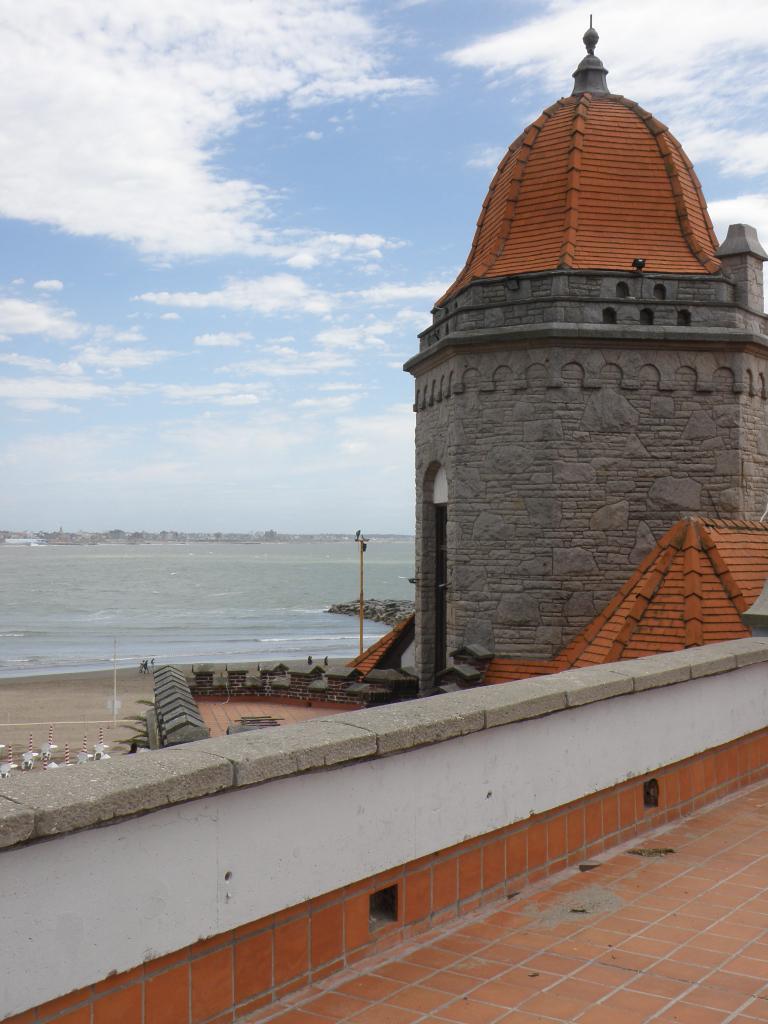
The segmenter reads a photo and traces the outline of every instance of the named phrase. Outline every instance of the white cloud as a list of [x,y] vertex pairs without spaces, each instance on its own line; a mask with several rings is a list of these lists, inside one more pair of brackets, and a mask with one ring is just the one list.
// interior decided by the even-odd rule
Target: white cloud
[[404,404],[390,407],[380,413],[368,416],[342,417],[337,421],[340,449],[345,455],[356,461],[366,462],[371,459],[377,460],[377,468],[384,476],[391,472],[402,473],[404,467],[410,465],[413,457],[415,418],[410,407]]
[[768,245],[768,195],[762,194],[746,194],[730,199],[716,201],[709,204],[709,211],[719,238],[724,240],[729,224],[744,223],[755,226],[764,248]]
[[0,142],[0,215],[52,225],[77,235],[101,235],[136,245],[144,253],[199,255],[250,251],[260,242],[258,226],[270,211],[272,197],[268,189],[251,181],[224,176],[216,162],[218,146],[257,108],[278,101],[297,108],[342,100],[349,102],[422,92],[428,87],[422,79],[387,75],[383,34],[352,0],[219,0],[214,5],[204,0],[129,0],[111,7],[67,1],[53,6],[45,0],[27,0],[6,23],[0,114],[4,128]]
[[439,298],[450,285],[450,281],[429,280],[421,283],[409,285],[403,284],[381,284],[355,293],[360,298],[374,305],[384,305],[396,302],[416,300],[422,300],[431,304]]
[[[192,529],[233,529],[348,530],[351,509],[358,525],[365,520],[371,530],[407,531],[413,502],[412,461],[412,415],[407,408],[387,409],[372,419],[346,414],[324,416],[319,430],[316,410],[298,410],[265,394],[269,411],[249,400],[250,385],[227,385],[241,391],[175,392],[174,400],[158,392],[167,401],[198,403],[180,420],[153,416],[151,423],[135,419],[130,426],[115,428],[105,424],[80,430],[30,431],[17,439],[0,438],[0,470],[6,494],[6,515],[28,523],[30,514],[22,496],[30,479],[46,481],[46,507],[35,506],[34,526],[54,528],[60,523],[104,530],[115,525],[115,486],[120,488],[120,516],[126,527],[158,529],[184,525]],[[307,523],[305,506],[296,500],[297,494],[312,495],[312,522]],[[169,509],[187,508],[185,525],[169,520]],[[340,444],[357,439],[362,443],[358,450],[340,449]],[[82,507],[82,494],[87,494],[87,508]]]
[[149,292],[139,295],[136,299],[160,305],[185,307],[198,309],[216,307],[234,310],[247,310],[265,314],[284,313],[309,313],[322,314],[331,310],[332,296],[310,286],[298,276],[287,274],[276,274],[248,280],[230,280],[223,289],[209,292]]
[[375,322],[370,324],[348,327],[335,326],[323,330],[315,336],[315,340],[325,348],[338,349],[363,350],[373,348],[386,348],[387,343],[382,336],[390,334],[393,329],[393,325],[386,322]]
[[347,410],[356,404],[359,400],[359,396],[350,394],[346,394],[329,397],[325,397],[302,399],[294,402],[294,407],[303,411],[312,412],[335,413]]
[[168,400],[177,404],[212,404],[224,406],[238,406],[257,405],[269,395],[268,385],[261,383],[253,383],[245,385],[241,383],[223,382],[218,384],[206,385],[170,384],[160,386],[158,390]]
[[99,343],[104,342],[116,342],[126,344],[131,344],[143,342],[147,339],[142,330],[138,325],[134,325],[126,329],[120,329],[112,325],[98,325],[93,328],[92,334],[94,341]]
[[243,331],[239,332],[226,332],[208,333],[196,336],[192,341],[196,346],[209,347],[239,347],[243,341],[252,340],[252,335],[248,332]]
[[[640,102],[668,122],[695,159],[716,159],[725,171],[752,174],[768,170],[768,132],[754,132],[754,123],[762,124],[768,91],[764,73],[764,54],[768,44],[768,21],[763,4],[754,0],[732,0],[725,9],[719,0],[648,0],[641,4],[617,4],[611,0],[595,0],[590,9],[602,38],[597,51],[609,69],[609,87]],[[515,28],[483,36],[446,55],[455,65],[482,70],[493,83],[513,77],[519,90],[526,91],[534,80],[543,81],[553,96],[570,92],[570,74],[583,54],[580,39],[586,26],[583,6],[574,0],[547,0],[536,15]],[[564,64],[564,55],[572,54],[570,65]]]
[[78,348],[76,359],[79,364],[96,367],[98,369],[118,373],[125,369],[135,369],[154,365],[177,354],[171,351],[138,349],[134,348],[110,349],[94,345],[87,345]]
[[486,146],[477,149],[474,155],[467,160],[467,166],[484,170],[491,170],[496,168],[500,162],[505,152],[504,148],[497,146]]
[[0,363],[38,372],[44,372],[61,373],[69,375],[74,374],[80,374],[82,371],[79,365],[75,362],[57,364],[50,359],[17,353],[0,354]]
[[355,391],[360,391],[360,385],[356,383],[346,382],[332,382],[319,386],[318,390],[322,392]]
[[64,285],[60,280],[54,279],[48,280],[41,280],[34,282],[33,287],[36,289],[46,291],[59,291],[63,289]]
[[126,343],[137,343],[147,340],[141,329],[137,325],[124,330],[118,330],[112,335],[112,339],[117,342]]
[[335,233],[285,231],[275,236],[264,248],[264,254],[279,260],[296,269],[309,269],[338,260],[348,260],[364,264],[375,263],[382,258],[384,251],[399,248],[402,243],[388,239],[380,235],[367,233],[358,235]]
[[162,320],[179,320],[180,316],[177,312],[166,312],[161,314],[159,318]]
[[218,369],[219,373],[231,372],[243,375],[260,375],[270,377],[288,377],[314,375],[319,373],[348,368],[354,365],[354,360],[345,355],[325,350],[301,351],[288,346],[274,345],[266,346],[262,350],[265,354],[257,359],[233,363]]
[[313,141],[320,141],[323,137],[323,132],[315,130],[311,130],[306,132],[305,136],[308,140]]
[[83,326],[77,323],[72,312],[67,310],[60,310],[43,303],[35,303],[13,298],[0,298],[0,331],[3,335],[38,334],[61,340],[75,339],[83,332]]
[[84,400],[107,396],[110,392],[109,388],[85,379],[57,377],[47,377],[37,376],[20,378],[0,377],[0,399],[8,400],[17,407],[35,411],[53,407],[51,403],[57,404],[61,402]]

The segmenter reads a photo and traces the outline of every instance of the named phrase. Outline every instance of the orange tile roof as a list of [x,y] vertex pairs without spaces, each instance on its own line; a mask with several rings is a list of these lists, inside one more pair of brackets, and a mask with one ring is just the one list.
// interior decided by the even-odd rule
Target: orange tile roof
[[393,628],[355,658],[347,663],[349,667],[358,669],[364,675],[376,668],[380,667],[385,657],[407,629],[415,622],[415,613],[411,614],[397,624]]
[[750,632],[740,616],[756,600],[768,575],[768,523],[697,518],[678,522],[663,537],[599,615],[553,660],[536,661],[497,657],[490,664],[484,680],[485,684],[516,680],[577,667],[601,664],[749,636]]
[[510,146],[493,179],[481,211],[467,263],[438,306],[471,281],[559,268],[629,270],[634,257],[645,257],[648,272],[711,273],[720,269],[714,254],[717,243],[698,178],[682,148],[666,127],[634,102],[621,96],[583,94],[560,100],[545,110]]

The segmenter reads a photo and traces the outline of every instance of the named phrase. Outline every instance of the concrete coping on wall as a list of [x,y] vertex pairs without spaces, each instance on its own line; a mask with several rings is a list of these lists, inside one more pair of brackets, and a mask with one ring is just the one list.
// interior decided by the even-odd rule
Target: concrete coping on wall
[[0,849],[102,825],[227,790],[400,753],[480,731],[561,712],[583,705],[731,671],[768,660],[768,638],[754,637],[599,666],[568,670],[560,673],[346,713],[281,728],[193,742],[181,746],[44,772],[19,773],[0,784]]

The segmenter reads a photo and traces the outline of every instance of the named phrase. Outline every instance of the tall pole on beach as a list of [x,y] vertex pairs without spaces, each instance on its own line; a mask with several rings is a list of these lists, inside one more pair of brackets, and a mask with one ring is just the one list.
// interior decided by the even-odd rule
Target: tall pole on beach
[[355,536],[355,540],[359,547],[359,579],[360,583],[359,602],[359,654],[363,654],[364,636],[364,554],[367,548],[367,538],[365,538],[359,529]]
[[113,724],[114,729],[116,726],[117,702],[117,641],[115,637],[113,640]]

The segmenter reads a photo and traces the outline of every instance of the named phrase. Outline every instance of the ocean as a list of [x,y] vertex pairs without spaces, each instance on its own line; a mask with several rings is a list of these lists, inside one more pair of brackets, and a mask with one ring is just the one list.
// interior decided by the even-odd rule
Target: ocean
[[[324,612],[331,603],[356,599],[359,589],[357,545],[352,542],[222,543],[68,546],[0,546],[0,677],[106,668],[112,663],[113,639],[117,639],[119,668],[136,664],[144,657],[172,663],[246,661],[267,662],[282,658],[352,657],[358,652],[358,620]],[[373,541],[365,554],[366,598],[413,598],[414,550],[413,541]],[[365,622],[365,645],[388,630],[386,625]]]

